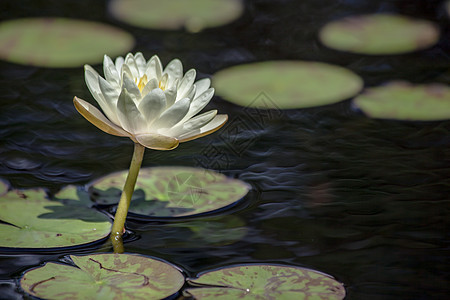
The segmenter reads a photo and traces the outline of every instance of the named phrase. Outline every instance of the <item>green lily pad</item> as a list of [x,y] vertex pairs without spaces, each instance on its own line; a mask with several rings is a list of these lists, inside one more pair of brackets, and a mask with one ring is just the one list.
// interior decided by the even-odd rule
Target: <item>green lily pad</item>
[[93,202],[91,201],[89,193],[85,190],[83,188],[72,185],[69,185],[60,190],[59,192],[54,195],[53,199],[59,201],[64,204],[76,205],[80,205],[90,207],[93,205]]
[[0,223],[0,247],[23,248],[43,248],[66,247],[90,243],[104,238],[109,235],[111,227],[111,223],[108,217],[92,209],[84,207],[64,204],[46,199],[46,193],[42,190],[29,190],[25,191],[11,191],[0,198],[0,220],[6,223]]
[[197,32],[209,27],[215,27],[227,24],[238,18],[243,13],[243,5],[241,0],[191,0],[187,1],[183,0],[168,0],[164,1],[150,0],[111,0],[109,8],[111,13],[118,19],[126,23],[139,27],[155,29],[172,30],[180,29],[184,27],[191,32]]
[[94,64],[103,62],[103,55],[107,54],[113,57],[127,53],[134,45],[134,37],[120,29],[104,24],[87,21],[59,18],[26,18],[24,19],[16,19],[0,23],[0,55],[0,59],[15,63],[27,65],[47,67],[76,67],[86,64]]
[[[319,62],[293,61],[268,61],[235,66],[217,72],[213,77],[213,85],[216,89],[216,93],[227,100],[239,105],[249,107],[271,109],[292,109],[319,106],[338,102],[353,96],[361,90],[363,85],[362,79],[352,72],[344,68]],[[262,92],[267,100],[259,101]]]
[[384,86],[366,89],[366,91],[354,99],[354,104],[370,117],[385,119],[410,120],[424,121],[443,120],[450,119],[450,87],[445,85],[437,84],[419,85],[415,85],[405,82],[393,82]]
[[437,25],[431,22],[425,20],[415,19],[401,15],[387,14],[373,14],[367,15],[353,16],[330,22],[321,29],[319,36],[322,43],[331,48],[338,50],[362,54],[376,55],[391,54],[399,54],[418,50],[430,47],[438,41],[440,33]]
[[8,190],[8,186],[4,181],[0,180],[0,196],[1,196],[7,193]]
[[277,265],[251,264],[253,265],[245,265],[229,267],[207,272],[202,274],[197,279],[189,279],[189,283],[200,286],[197,288],[190,288],[185,291],[188,295],[192,295],[197,299],[331,299],[343,299],[345,296],[345,290],[342,284],[338,282],[330,276],[316,271],[303,268]]
[[[140,215],[154,217],[174,217],[189,216],[208,212],[222,208],[232,204],[244,197],[250,189],[249,185],[239,180],[228,178],[224,175],[213,171],[199,168],[183,167],[153,167],[153,168],[142,168],[138,177],[134,194],[130,205],[129,212]],[[91,198],[99,204],[114,204],[118,202],[127,175],[127,171],[110,174],[96,181],[90,186]]]
[[126,254],[96,254],[84,256],[70,256],[76,267],[57,263],[48,263],[43,266],[26,272],[20,282],[21,287],[28,293],[34,296],[47,299],[161,299],[176,293],[184,285],[184,277],[178,269],[169,264],[162,261],[141,256]]

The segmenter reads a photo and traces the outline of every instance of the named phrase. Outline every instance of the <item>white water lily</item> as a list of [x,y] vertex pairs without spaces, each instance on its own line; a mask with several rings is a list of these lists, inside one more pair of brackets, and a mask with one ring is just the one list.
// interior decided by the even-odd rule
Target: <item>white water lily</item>
[[218,115],[215,109],[196,116],[210,101],[214,93],[214,88],[210,88],[210,80],[206,78],[195,82],[196,73],[195,69],[190,69],[183,76],[183,67],[180,60],[174,59],[163,69],[160,59],[156,55],[146,61],[141,52],[134,55],[130,53],[125,58],[119,57],[113,62],[110,57],[104,55],[103,68],[105,78],[101,77],[91,66],[85,64],[85,78],[87,86],[104,113],[91,104],[77,97],[74,98],[74,105],[81,115],[98,128],[112,135],[129,137],[135,142],[151,149],[162,150],[170,150],[176,148],[179,143],[195,139],[209,134],[217,130],[224,125],[227,120],[227,115]]

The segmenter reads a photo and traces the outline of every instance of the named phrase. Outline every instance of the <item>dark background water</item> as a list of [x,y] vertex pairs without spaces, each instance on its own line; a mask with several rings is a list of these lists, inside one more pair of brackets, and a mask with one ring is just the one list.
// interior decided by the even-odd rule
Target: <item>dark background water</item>
[[[308,267],[328,273],[345,283],[349,299],[447,299],[450,292],[449,238],[450,178],[450,122],[408,122],[371,120],[353,109],[349,101],[325,107],[300,110],[267,112],[245,109],[226,102],[216,96],[210,105],[230,115],[228,125],[213,135],[181,145],[174,151],[162,152],[147,150],[143,166],[176,165],[209,167],[250,183],[253,189],[245,199],[232,209],[208,216],[167,222],[157,221],[130,221],[127,226],[132,232],[125,246],[127,252],[161,257],[181,267],[191,276],[208,269],[237,263],[270,262]],[[417,83],[450,82],[449,20],[443,8],[443,1],[246,1],[245,14],[233,24],[192,34],[181,31],[168,32],[139,29],[118,23],[106,11],[106,1],[1,1],[0,16],[2,20],[28,16],[57,16],[94,20],[119,26],[132,33],[138,41],[134,51],[142,51],[147,58],[158,53],[164,64],[174,57],[181,58],[186,69],[195,67],[200,77],[208,76],[225,67],[241,63],[272,59],[318,60],[347,67],[362,76],[367,86],[375,86],[393,79],[402,79]],[[100,176],[129,167],[133,146],[129,139],[114,137],[97,130],[77,113],[72,104],[73,95],[92,100],[86,87],[82,68],[62,69],[35,68],[0,62],[0,176],[14,188],[44,187],[52,194],[68,184],[83,185]],[[373,12],[395,12],[431,20],[441,25],[442,38],[435,47],[413,54],[374,57],[342,53],[325,48],[317,41],[317,31],[325,22],[347,15]],[[0,256],[0,299],[20,299],[24,297],[15,283],[23,271],[45,261],[56,260],[66,255],[110,251],[107,245],[96,245],[79,249],[40,254],[5,252]]]

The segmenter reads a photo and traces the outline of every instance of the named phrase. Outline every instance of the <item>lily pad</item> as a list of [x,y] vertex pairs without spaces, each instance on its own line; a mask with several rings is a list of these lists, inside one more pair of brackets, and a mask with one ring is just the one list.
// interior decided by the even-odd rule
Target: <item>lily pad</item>
[[[176,217],[189,216],[213,211],[231,205],[245,196],[250,189],[249,185],[239,180],[228,178],[224,175],[213,171],[199,168],[183,167],[155,167],[141,169],[136,185],[135,191],[130,205],[129,212],[140,215],[154,217]],[[91,185],[91,198],[99,204],[114,204],[119,201],[123,185],[127,175],[127,171],[110,174],[98,180]]]
[[243,13],[243,5],[241,0],[191,0],[187,1],[183,0],[168,0],[164,1],[150,0],[112,0],[109,7],[111,13],[118,19],[126,23],[139,27],[155,29],[172,30],[180,29],[184,27],[191,32],[197,32],[208,27],[215,27],[227,24],[238,18]]
[[[292,109],[319,106],[338,102],[353,96],[361,90],[363,85],[362,79],[351,71],[341,67],[318,62],[294,61],[267,61],[235,66],[217,72],[213,77],[213,85],[216,89],[216,93],[227,100],[239,105],[247,107],[275,109]],[[262,92],[268,100],[262,103],[257,99]]]
[[370,117],[385,119],[410,120],[424,121],[443,120],[450,119],[450,87],[442,84],[415,85],[407,82],[393,82],[384,86],[378,87],[370,88],[354,99],[354,104]]
[[66,247],[90,243],[104,238],[109,235],[111,227],[111,223],[108,217],[92,209],[84,207],[64,204],[46,199],[46,193],[42,190],[29,190],[25,191],[11,191],[0,198],[0,221],[5,222],[0,224],[0,247],[23,248],[43,248]]
[[343,285],[330,276],[316,271],[303,268],[277,265],[253,264],[249,265],[234,266],[207,272],[202,274],[197,279],[189,279],[189,284],[199,285],[199,288],[189,288],[184,292],[198,299],[336,299],[336,300],[345,298],[345,290]]
[[391,54],[399,54],[418,50],[430,47],[438,41],[440,33],[437,25],[429,21],[411,18],[406,16],[390,14],[373,14],[348,17],[328,23],[320,30],[320,39],[324,45],[337,50],[345,51],[362,54],[376,55]]
[[90,207],[93,205],[93,202],[91,201],[89,193],[81,187],[78,187],[73,185],[69,185],[60,190],[59,192],[55,194],[53,198],[58,201],[62,202],[64,204],[76,205],[80,205]]
[[23,19],[16,19],[0,23],[0,59],[15,63],[27,65],[49,67],[75,67],[87,64],[102,63],[104,54],[114,57],[128,52],[134,45],[134,38],[123,30],[104,24],[94,22],[60,18],[27,18]]
[[178,269],[169,264],[162,261],[141,256],[126,254],[96,254],[84,256],[70,256],[75,266],[56,263],[48,263],[41,267],[26,272],[20,282],[21,287],[28,293],[34,296],[47,299],[162,299],[175,293],[184,285],[184,277]]

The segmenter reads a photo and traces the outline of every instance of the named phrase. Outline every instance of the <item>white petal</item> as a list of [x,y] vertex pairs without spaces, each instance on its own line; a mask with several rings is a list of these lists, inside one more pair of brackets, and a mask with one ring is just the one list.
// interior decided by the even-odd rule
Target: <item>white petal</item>
[[87,86],[94,98],[100,106],[105,114],[109,117],[111,121],[116,122],[118,118],[115,118],[115,106],[108,102],[103,95],[99,85],[99,78],[102,78],[90,65],[84,65],[85,73],[85,79]]
[[175,136],[177,137],[193,131],[200,128],[204,126],[214,118],[217,114],[217,110],[212,110],[199,115],[194,117],[189,120],[185,123],[180,123],[168,131],[164,132],[165,133],[171,136]]
[[148,62],[145,74],[146,74],[148,79],[155,78],[159,81],[162,75],[162,65],[158,56],[156,55],[154,55]]
[[155,78],[152,78],[145,86],[141,93],[142,97],[143,96],[147,94],[154,89],[158,88],[159,83],[158,82]]
[[79,98],[74,97],[73,101],[76,109],[81,115],[98,128],[107,133],[118,136],[124,136],[131,137],[129,133],[124,130],[120,127],[114,124],[109,120],[95,107],[89,103]]
[[131,94],[133,94],[136,99],[140,99],[141,98],[141,94],[139,89],[138,87],[132,79],[130,78],[126,72],[124,72],[123,75],[123,81],[122,90],[125,89]]
[[170,61],[164,70],[164,72],[174,79],[181,79],[183,75],[183,67],[181,61],[178,59],[172,59],[174,60]]
[[184,118],[183,121],[184,122],[202,110],[209,102],[213,96],[214,94],[214,88],[210,88],[192,101],[189,111]]
[[153,123],[151,127],[155,130],[161,128],[169,128],[173,126],[179,122],[185,116],[189,109],[190,103],[190,99],[186,98],[175,102],[172,106],[162,113],[160,117]]
[[134,135],[135,134],[141,133],[145,132],[146,127],[146,123],[144,118],[135,104],[131,96],[126,89],[123,89],[119,97],[117,104],[117,114],[122,128]]
[[101,106],[104,112],[109,119],[113,122],[119,125],[119,121],[115,109],[120,91],[109,84],[106,80],[99,76],[98,79],[98,84],[102,94],[105,100],[105,106]]
[[179,141],[180,142],[184,142],[192,140],[201,137],[205,136],[214,132],[221,128],[226,122],[228,120],[228,116],[223,114],[221,115],[217,115],[208,123],[199,129],[197,129],[182,135],[178,137]]
[[120,82],[120,77],[114,64],[110,57],[106,55],[104,55],[103,65],[103,69],[105,77],[105,79],[115,86],[119,86]]
[[169,107],[173,105],[174,104],[177,97],[177,91],[176,87],[172,87],[163,91],[166,97],[166,107]]
[[143,76],[145,73],[147,67],[146,66],[147,63],[142,53],[141,52],[137,52],[135,55],[135,60],[137,68],[139,72],[139,78]]
[[204,92],[210,87],[211,82],[209,78],[205,78],[200,80],[199,79],[196,83],[195,81],[196,89],[196,93],[194,97],[195,98],[196,98]]
[[115,66],[117,71],[119,75],[122,73],[122,67],[124,63],[124,58],[120,56],[116,58],[115,62]]
[[138,68],[133,55],[134,54],[128,53],[125,58],[125,63],[129,68],[133,76],[132,78],[140,78]]
[[161,89],[158,88],[151,91],[142,99],[138,105],[138,107],[145,119],[147,124],[147,129],[149,129],[148,125],[150,125],[155,119],[159,117],[164,110],[166,106],[166,99],[164,93]]
[[194,82],[196,75],[196,71],[193,69],[189,69],[191,70],[187,71],[182,79],[179,83],[177,89],[178,89],[178,93],[182,95],[186,94],[186,93],[191,87]]
[[158,150],[171,150],[177,147],[179,143],[179,141],[175,138],[162,135],[154,133],[147,133],[143,134],[135,135],[135,139],[142,145],[148,148]]

